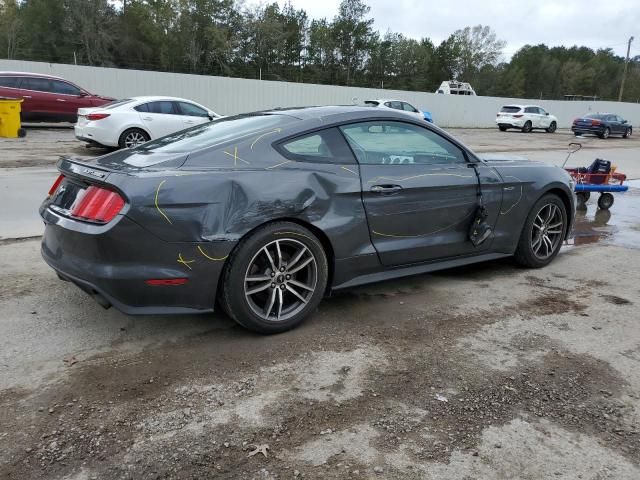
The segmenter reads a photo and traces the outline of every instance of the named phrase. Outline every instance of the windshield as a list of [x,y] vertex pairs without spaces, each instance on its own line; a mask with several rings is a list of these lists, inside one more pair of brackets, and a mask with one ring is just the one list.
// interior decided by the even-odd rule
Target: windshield
[[143,152],[148,151],[175,153],[185,153],[213,146],[235,138],[239,138],[265,130],[273,129],[298,120],[293,117],[279,114],[246,114],[230,117],[225,117],[185,130],[178,132],[144,144],[134,150]]

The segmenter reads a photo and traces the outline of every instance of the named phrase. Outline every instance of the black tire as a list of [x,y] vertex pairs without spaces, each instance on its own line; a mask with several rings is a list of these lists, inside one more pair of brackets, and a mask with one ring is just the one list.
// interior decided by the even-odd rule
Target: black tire
[[581,133],[579,132],[574,132],[574,136],[577,137],[581,136]]
[[501,126],[499,126],[499,130],[503,132],[507,130],[507,127]]
[[[540,268],[549,264],[559,252],[566,234],[567,224],[567,215],[565,206],[562,200],[556,194],[546,194],[533,205],[526,219],[514,256],[517,263],[523,266],[531,268]],[[544,258],[539,257],[534,251],[533,243],[532,236],[533,238],[534,222],[541,211],[549,205],[553,205],[558,207],[562,220],[562,226],[558,227],[561,231],[559,239],[553,246],[549,255]]]
[[625,131],[624,135],[623,133],[623,138],[630,138],[632,134],[632,127],[628,127]]
[[532,130],[532,123],[531,121],[527,121],[522,128],[522,132],[525,133],[530,133]]
[[552,121],[550,125],[546,130],[549,133],[553,133],[556,131],[557,127],[557,123],[554,121]]
[[17,134],[19,138],[23,138],[27,135],[27,131],[23,128],[19,128],[17,132]]
[[120,136],[118,142],[119,147],[123,149],[126,148],[131,148],[138,145],[132,145],[129,143],[133,137],[140,138],[145,141],[138,143],[141,144],[150,140],[149,134],[143,130],[138,128],[131,128],[124,131]]
[[578,192],[576,195],[578,203],[578,204],[583,205],[587,203],[590,197],[590,192]]
[[603,133],[599,134],[599,137],[602,139],[608,139],[610,135],[610,131],[609,127],[605,127]]
[[[314,234],[302,226],[289,222],[276,222],[260,228],[242,240],[229,259],[223,273],[220,303],[231,318],[246,328],[264,334],[272,334],[284,332],[298,326],[316,308],[324,296],[328,279],[328,265],[323,246]],[[278,269],[294,259],[293,254],[287,258],[287,249],[294,251],[296,246],[304,252],[303,245],[307,250],[302,257],[292,264],[297,266],[312,258],[311,267],[304,267],[306,277],[299,279],[297,271],[287,275],[288,270],[283,271]],[[314,285],[310,292],[296,287],[303,295],[307,295],[306,302],[302,302],[289,292],[287,281]],[[280,263],[277,256],[278,250],[273,250],[273,259],[264,254],[265,247],[270,252],[274,245],[282,250]],[[285,317],[279,321],[280,311],[271,313],[271,308],[279,305]],[[288,313],[284,308],[284,298],[288,298],[292,304]],[[262,295],[265,305],[265,309],[258,309],[261,298],[253,297]],[[258,270],[258,262],[267,268]],[[262,288],[258,293],[251,294],[250,291]],[[275,275],[270,263],[275,264]],[[255,281],[247,279],[263,277]],[[308,274],[310,270],[314,271],[313,275]],[[267,276],[273,279],[264,281]],[[282,293],[278,292],[278,288],[282,288]]]
[[600,209],[607,210],[611,208],[611,207],[614,203],[614,197],[611,193],[605,192],[606,193],[602,193],[598,199],[598,206]]

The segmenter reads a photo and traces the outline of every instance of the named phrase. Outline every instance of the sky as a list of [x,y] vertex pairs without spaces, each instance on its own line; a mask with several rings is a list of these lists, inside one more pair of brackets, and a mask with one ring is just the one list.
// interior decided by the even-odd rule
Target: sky
[[[428,37],[437,45],[456,30],[479,24],[491,26],[499,38],[507,42],[504,52],[504,60],[508,60],[522,45],[544,43],[550,46],[563,46],[583,45],[594,49],[611,47],[617,55],[625,56],[629,36],[635,37],[631,50],[631,56],[640,55],[640,0],[609,1],[569,0],[457,0],[364,0],[371,8],[370,17],[375,19],[375,29],[384,34],[388,29],[416,39]],[[337,13],[340,0],[289,0],[294,7],[305,9],[310,18],[323,18],[332,19]],[[281,6],[287,0],[277,0]],[[247,4],[265,3],[247,1]]]

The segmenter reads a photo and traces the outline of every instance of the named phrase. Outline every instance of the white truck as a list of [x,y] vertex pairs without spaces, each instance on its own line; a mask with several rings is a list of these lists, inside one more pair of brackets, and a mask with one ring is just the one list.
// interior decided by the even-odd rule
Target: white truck
[[441,94],[464,95],[471,95],[475,96],[477,94],[475,92],[469,83],[455,81],[451,80],[442,82],[436,93]]

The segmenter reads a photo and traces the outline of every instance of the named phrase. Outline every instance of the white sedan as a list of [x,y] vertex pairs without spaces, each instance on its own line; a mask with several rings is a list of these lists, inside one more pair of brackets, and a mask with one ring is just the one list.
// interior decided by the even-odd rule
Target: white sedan
[[192,101],[180,98],[152,96],[140,96],[116,101],[99,107],[78,109],[78,120],[75,126],[75,137],[94,146],[108,147],[131,148],[146,142],[220,117],[221,116],[203,106]]
[[[376,99],[374,100],[365,100],[364,103],[366,105],[383,108],[389,108],[406,112],[421,120],[427,120],[432,122],[431,118],[431,114],[428,112],[422,112],[407,102],[401,100],[387,99]],[[428,117],[424,114],[428,114]]]

